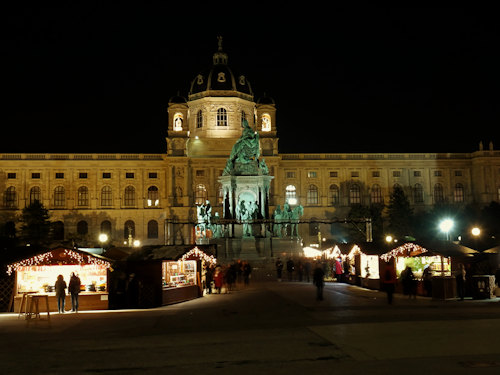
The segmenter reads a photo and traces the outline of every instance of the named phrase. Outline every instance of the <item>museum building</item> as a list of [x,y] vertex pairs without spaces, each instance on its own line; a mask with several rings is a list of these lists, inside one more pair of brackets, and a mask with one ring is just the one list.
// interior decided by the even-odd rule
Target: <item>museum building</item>
[[[438,203],[465,205],[473,202],[483,206],[500,199],[500,151],[495,151],[491,142],[485,149],[481,143],[478,151],[470,153],[345,153],[281,154],[278,149],[276,106],[272,98],[266,96],[255,100],[250,83],[245,75],[234,72],[228,65],[228,57],[219,41],[219,48],[213,55],[213,64],[192,79],[188,98],[173,96],[168,104],[167,154],[120,154],[0,153],[1,222],[12,229],[23,208],[37,200],[49,210],[57,240],[76,239],[80,245],[94,246],[100,233],[107,233],[112,243],[118,245],[138,240],[144,245],[194,243],[193,229],[197,219],[195,207],[209,200],[213,211],[223,216],[223,194],[220,180],[232,147],[242,134],[242,119],[259,135],[262,156],[272,177],[269,193],[269,211],[286,202],[291,206],[301,204],[304,208],[303,220],[326,220],[345,217],[353,205],[366,205],[389,202],[389,197],[395,186],[402,186],[414,210],[427,209]],[[310,232],[301,229],[301,235],[306,238]]]

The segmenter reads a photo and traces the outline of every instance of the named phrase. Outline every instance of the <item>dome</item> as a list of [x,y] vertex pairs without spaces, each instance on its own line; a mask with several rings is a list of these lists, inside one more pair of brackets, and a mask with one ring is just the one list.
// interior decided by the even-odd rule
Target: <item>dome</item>
[[264,95],[257,100],[257,104],[268,105],[275,105],[275,102],[273,98],[266,95],[268,94],[264,93]]
[[195,77],[191,83],[190,91],[189,95],[192,96],[207,91],[218,91],[221,95],[220,91],[234,91],[251,96],[253,96],[251,86],[245,75],[239,74],[234,74],[227,64],[228,58],[227,54],[222,51],[222,39],[219,38],[219,50],[213,54],[213,65],[209,68],[201,72]]
[[177,95],[173,96],[169,99],[169,104],[182,104],[187,103],[186,97],[181,96],[178,92]]

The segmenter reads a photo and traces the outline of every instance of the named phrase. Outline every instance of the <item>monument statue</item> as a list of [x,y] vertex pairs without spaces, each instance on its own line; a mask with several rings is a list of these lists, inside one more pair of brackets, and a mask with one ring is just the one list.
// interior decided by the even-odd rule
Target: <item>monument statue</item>
[[197,211],[197,220],[196,231],[203,237],[207,237],[207,230],[212,230],[211,223],[211,213],[212,209],[209,200],[206,200],[205,204],[202,204],[196,207]]
[[242,125],[243,129],[241,137],[236,142],[233,146],[231,153],[228,159],[222,175],[256,175],[260,174],[267,175],[269,172],[264,160],[259,160],[260,154],[259,134],[250,128],[247,119],[242,119]]
[[300,218],[303,214],[304,210],[302,205],[295,206],[292,211],[290,217],[291,225],[291,232],[290,234],[291,238],[300,238],[300,236],[298,230],[298,225]]

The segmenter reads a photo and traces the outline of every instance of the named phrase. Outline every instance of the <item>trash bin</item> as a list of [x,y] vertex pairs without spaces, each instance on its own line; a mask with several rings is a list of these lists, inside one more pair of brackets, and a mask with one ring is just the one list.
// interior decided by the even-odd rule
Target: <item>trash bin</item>
[[494,295],[495,287],[495,275],[473,275],[472,278],[472,293],[474,299],[488,299],[495,298],[495,293]]
[[450,299],[456,297],[456,281],[454,276],[433,276],[432,279],[432,299]]

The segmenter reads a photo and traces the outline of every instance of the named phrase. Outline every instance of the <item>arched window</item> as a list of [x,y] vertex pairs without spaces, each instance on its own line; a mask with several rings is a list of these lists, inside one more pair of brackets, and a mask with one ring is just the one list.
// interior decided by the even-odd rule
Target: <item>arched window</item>
[[434,185],[434,189],[433,193],[434,199],[434,203],[440,203],[444,202],[444,197],[443,186],[439,183],[438,183]]
[[285,203],[286,201],[289,205],[293,205],[297,204],[296,189],[297,188],[293,185],[287,185],[285,191]]
[[174,115],[173,122],[173,130],[176,131],[182,131],[183,129],[183,117],[182,113],[177,113]]
[[355,184],[351,184],[349,188],[349,204],[352,205],[357,204],[361,204],[361,191],[359,185],[354,183]]
[[135,192],[135,188],[132,186],[128,186],[125,188],[124,197],[124,205],[128,207],[134,207],[136,203]]
[[370,198],[372,204],[379,204],[383,203],[382,191],[380,186],[378,184],[374,184],[371,189]]
[[17,196],[15,187],[11,186],[5,191],[4,200],[4,206],[7,208],[13,208],[17,207]]
[[455,185],[454,196],[454,202],[457,203],[463,203],[465,200],[464,186],[460,183],[458,183]]
[[424,201],[423,188],[421,184],[417,183],[414,186],[413,191],[413,195],[414,203],[416,204],[420,204],[424,203]]
[[77,205],[80,206],[88,206],[89,204],[89,195],[88,188],[85,186],[81,186],[78,190]]
[[203,112],[204,111],[200,110],[197,112],[196,121],[196,127],[198,128],[202,128],[203,126]]
[[100,227],[100,233],[105,234],[106,234],[109,236],[111,236],[112,226],[110,221],[106,220],[104,221],[102,221]]
[[228,120],[227,113],[226,109],[223,108],[219,108],[217,111],[216,125],[219,126],[228,126]]
[[57,221],[52,223],[52,236],[54,240],[64,240],[64,223],[61,221]]
[[194,201],[195,205],[199,205],[204,204],[208,197],[207,196],[207,191],[206,187],[202,184],[198,184],[195,189]]
[[262,116],[262,125],[261,123],[262,130],[263,132],[267,132],[271,131],[271,117],[268,113],[264,113]]
[[77,234],[81,236],[84,236],[88,234],[88,224],[86,221],[82,220],[77,223]]
[[133,237],[131,238],[135,238],[135,225],[134,221],[130,220],[127,220],[124,225],[124,239],[128,239],[130,234]]
[[158,238],[158,222],[155,220],[151,220],[148,222],[147,229],[147,238],[153,239]]
[[307,204],[310,205],[318,205],[319,203],[319,194],[317,186],[313,185],[309,185],[309,187],[307,193]]
[[150,207],[158,207],[159,205],[159,195],[158,188],[155,186],[150,186],[148,189],[147,206]]
[[110,186],[104,186],[101,190],[101,205],[104,206],[111,206],[112,204],[112,190]]
[[337,185],[333,184],[329,186],[329,204],[333,206],[338,205],[340,199],[339,188]]
[[36,202],[36,201],[41,202],[41,191],[40,187],[36,186],[30,189],[30,201],[29,199],[30,204],[32,204]]
[[65,205],[65,190],[63,186],[59,186],[55,188],[54,193],[54,206],[57,207],[64,207]]

